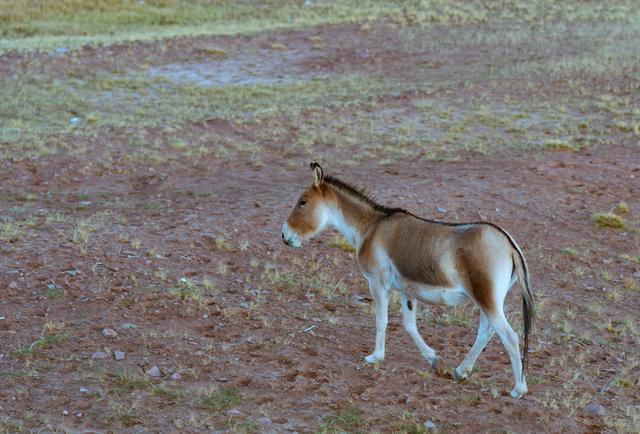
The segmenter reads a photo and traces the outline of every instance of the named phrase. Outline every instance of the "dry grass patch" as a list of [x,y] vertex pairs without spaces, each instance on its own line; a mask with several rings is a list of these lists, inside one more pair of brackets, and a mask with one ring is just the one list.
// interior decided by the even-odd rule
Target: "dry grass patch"
[[610,212],[608,213],[596,213],[591,216],[591,220],[595,222],[599,227],[607,227],[612,228],[621,229],[625,228],[625,222],[623,218]]

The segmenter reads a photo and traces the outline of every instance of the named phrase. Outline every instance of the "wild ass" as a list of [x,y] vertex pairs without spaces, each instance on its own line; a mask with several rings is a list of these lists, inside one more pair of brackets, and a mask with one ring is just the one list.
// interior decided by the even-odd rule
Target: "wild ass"
[[[329,226],[338,230],[357,250],[358,263],[369,285],[376,309],[376,334],[374,351],[363,359],[369,363],[382,361],[385,355],[385,333],[388,321],[389,290],[395,289],[400,291],[404,326],[421,353],[440,375],[445,375],[445,366],[434,350],[426,344],[417,330],[416,321],[417,299],[428,303],[455,306],[470,300],[480,308],[480,322],[476,339],[468,355],[454,371],[455,379],[464,378],[470,373],[477,358],[494,333],[498,334],[509,355],[516,384],[510,395],[515,398],[520,397],[528,392],[523,370],[527,360],[528,342],[534,318],[533,294],[530,287],[526,262],[521,250],[510,235],[497,225],[486,222],[462,223],[444,223],[421,218],[403,209],[386,207],[377,203],[363,192],[333,177],[325,176],[319,164],[312,162],[313,184],[304,190],[282,229],[282,238],[285,244],[296,247]],[[505,317],[503,307],[505,296],[517,279],[523,297],[524,347],[522,361],[519,355],[519,339]]]

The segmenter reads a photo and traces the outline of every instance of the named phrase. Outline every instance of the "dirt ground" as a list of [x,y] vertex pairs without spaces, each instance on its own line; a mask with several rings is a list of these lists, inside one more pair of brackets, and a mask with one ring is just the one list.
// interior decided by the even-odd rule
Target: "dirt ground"
[[[638,329],[640,261],[640,144],[638,136],[621,128],[593,133],[579,146],[457,148],[451,153],[444,145],[433,154],[406,143],[357,153],[368,144],[339,147],[318,140],[304,149],[295,145],[301,126],[280,115],[250,125],[218,116],[182,123],[178,132],[189,139],[214,134],[228,142],[260,141],[258,152],[204,153],[185,161],[181,146],[159,146],[149,158],[132,158],[139,151],[126,144],[127,124],[100,129],[91,137],[67,133],[54,139],[70,144],[53,152],[4,158],[0,164],[0,431],[145,432],[423,432],[426,420],[444,432],[632,432],[640,427]],[[329,232],[295,250],[282,244],[279,230],[300,192],[312,179],[307,164],[312,158],[324,163],[325,172],[366,188],[382,203],[405,208],[421,216],[447,221],[491,220],[510,231],[527,256],[538,308],[528,371],[529,394],[517,401],[508,396],[513,379],[504,348],[495,336],[480,357],[471,379],[459,383],[435,375],[403,331],[397,302],[391,307],[387,360],[374,367],[361,361],[373,349],[374,323],[370,296],[353,254]],[[505,97],[523,102],[533,94],[572,97],[573,88],[565,81],[537,77],[536,88],[493,85],[483,79],[496,62],[515,63],[526,60],[526,50],[489,44],[432,52],[390,49],[399,30],[381,23],[364,29],[356,25],[324,26],[302,31],[267,32],[253,36],[188,38],[82,49],[72,53],[77,74],[105,74],[116,66],[171,80],[195,81],[204,86],[280,83],[330,74],[373,73],[401,79],[427,69],[433,88],[377,95],[370,111],[409,119],[414,102],[431,98],[465,104],[475,98]],[[419,326],[426,342],[438,351],[451,369],[461,361],[474,340],[478,310],[424,307]],[[0,58],[4,77],[37,71],[50,77],[65,77],[68,57],[45,53],[8,53]],[[591,89],[629,89],[638,70],[585,78]],[[198,48],[211,41],[229,53],[217,73],[208,67],[212,53]],[[623,228],[599,227],[591,215],[614,210],[624,221]],[[512,289],[506,309],[513,325],[521,330],[519,291]],[[543,137],[553,121],[534,116],[522,127]],[[344,103],[333,115],[360,123],[359,109]],[[493,138],[475,125],[457,132],[478,142]],[[145,140],[163,142],[164,129],[145,127]],[[605,114],[594,112],[588,128],[596,129],[608,122]],[[557,48],[557,56],[581,50],[568,41]],[[605,415],[588,415],[588,404],[602,404]],[[262,130],[277,129],[273,140],[261,139]],[[313,118],[315,107],[307,107],[299,116]],[[321,49],[309,49],[320,40],[332,40]],[[446,37],[446,29],[435,29],[432,36]],[[103,335],[105,327],[117,332],[113,337]],[[114,351],[124,352],[124,360],[115,360]],[[82,153],[65,150],[82,145]],[[446,92],[435,85],[447,82]]]

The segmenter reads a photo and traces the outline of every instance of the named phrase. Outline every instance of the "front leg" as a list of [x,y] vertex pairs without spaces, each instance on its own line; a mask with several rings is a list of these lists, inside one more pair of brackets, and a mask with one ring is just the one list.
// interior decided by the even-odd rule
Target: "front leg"
[[365,357],[364,360],[368,363],[374,363],[383,361],[385,354],[385,339],[386,329],[388,322],[388,308],[389,298],[388,289],[380,281],[369,280],[369,288],[375,303],[376,317],[376,329],[375,348],[373,353]]

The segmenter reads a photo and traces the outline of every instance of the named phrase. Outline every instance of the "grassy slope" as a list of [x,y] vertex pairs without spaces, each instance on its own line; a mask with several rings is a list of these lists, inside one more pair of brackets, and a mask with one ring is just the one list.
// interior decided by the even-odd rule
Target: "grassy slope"
[[[281,143],[310,154],[327,144],[350,155],[353,159],[374,158],[381,162],[403,157],[452,158],[459,149],[487,151],[504,147],[574,149],[582,145],[605,143],[614,135],[634,136],[640,133],[637,99],[638,80],[627,79],[638,72],[640,15],[632,2],[558,2],[506,0],[498,3],[429,0],[386,3],[363,1],[293,3],[274,0],[253,8],[249,2],[165,0],[129,1],[120,0],[4,1],[0,13],[0,53],[3,49],[50,48],[62,42],[76,44],[197,33],[243,33],[276,27],[303,27],[318,23],[380,19],[394,27],[393,40],[378,40],[364,32],[357,41],[307,40],[307,47],[291,49],[295,55],[332,57],[336,49],[354,53],[364,49],[383,59],[398,53],[407,58],[430,58],[447,63],[449,58],[469,57],[468,67],[409,66],[400,76],[356,69],[313,76],[293,73],[290,81],[235,84],[207,84],[150,73],[148,67],[163,66],[158,54],[119,53],[137,62],[104,56],[98,69],[84,66],[84,55],[75,51],[59,56],[65,68],[53,70],[46,55],[34,57],[18,75],[0,77],[3,96],[0,100],[0,158],[17,158],[62,152],[83,155],[87,149],[95,149],[93,138],[118,133],[117,146],[126,146],[138,159],[161,159],[167,146],[180,150],[187,161],[212,153],[219,156],[244,152],[260,165],[265,143]],[[214,65],[228,57],[231,62],[252,52],[258,63],[290,52],[289,47],[234,49],[216,61],[217,48],[198,40],[190,42],[211,55],[204,61]],[[246,140],[228,140],[223,137],[190,135],[191,124],[214,117],[238,123]],[[417,91],[432,95],[422,100],[377,103],[382,98]],[[162,138],[149,139],[150,128],[162,128]],[[623,84],[617,89],[610,86],[615,80]],[[333,151],[326,158],[341,158]],[[301,115],[312,106],[315,112]]]
[[77,46],[88,43],[111,43],[121,40],[144,39],[184,35],[245,33],[285,27],[301,27],[319,24],[387,18],[406,23],[420,23],[433,22],[449,24],[461,24],[485,22],[499,18],[534,23],[561,19],[570,21],[603,20],[628,20],[636,9],[633,1],[603,2],[596,1],[570,2],[503,0],[498,2],[427,0],[380,2],[371,0],[313,1],[295,1],[274,0],[261,2],[216,0],[2,0],[0,11],[0,51],[48,48],[59,46]]

